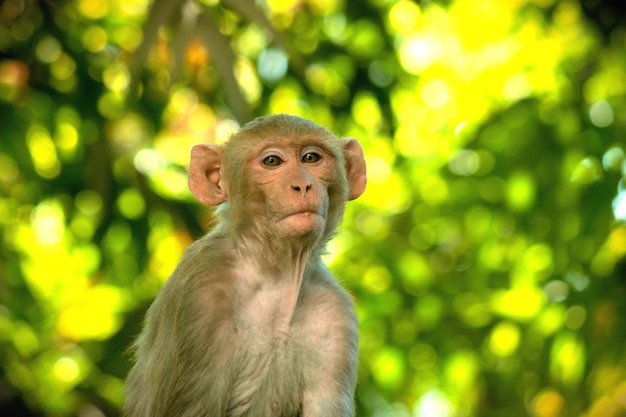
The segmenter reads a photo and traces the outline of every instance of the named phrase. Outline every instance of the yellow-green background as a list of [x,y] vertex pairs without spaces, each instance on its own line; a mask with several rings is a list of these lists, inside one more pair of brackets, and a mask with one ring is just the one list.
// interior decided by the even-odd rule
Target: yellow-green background
[[149,0],[6,0],[0,4],[0,415],[5,416],[116,416],[123,399],[121,391],[129,363],[125,351],[139,328],[144,312],[190,242],[203,234],[212,212],[192,200],[185,184],[190,147],[197,142],[220,142],[251,116],[285,111],[307,117],[344,136],[356,136],[364,146],[369,172],[368,190],[359,200],[349,203],[343,227],[329,248],[328,264],[357,300],[361,332],[358,416],[437,417],[576,416],[609,417],[626,416],[626,21],[617,2],[558,0],[462,0],[413,2],[409,0],[271,0],[256,10],[248,0],[158,0],[151,11]]

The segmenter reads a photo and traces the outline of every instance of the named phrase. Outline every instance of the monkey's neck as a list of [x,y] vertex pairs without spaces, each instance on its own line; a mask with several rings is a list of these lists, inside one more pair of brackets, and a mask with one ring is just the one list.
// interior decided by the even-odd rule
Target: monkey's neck
[[269,250],[268,246],[262,246],[256,241],[254,244],[246,244],[238,246],[237,251],[238,267],[238,274],[241,278],[240,290],[244,301],[242,307],[245,315],[254,316],[258,322],[259,328],[270,334],[287,334],[291,325],[297,306],[303,282],[306,278],[306,274],[310,274],[311,253],[307,248],[295,247],[277,253]]
[[264,228],[250,227],[233,227],[224,231],[230,238],[233,246],[237,252],[239,259],[246,259],[259,265],[262,271],[271,271],[271,274],[279,279],[293,280],[296,276],[300,282],[307,262],[319,258],[323,247],[321,237],[313,234],[304,236],[298,236],[279,238]]
[[254,265],[260,274],[265,275],[264,280],[274,283],[283,282],[294,282],[301,283],[307,264],[313,260],[319,258],[318,251],[310,245],[295,244],[291,245],[287,242],[273,242],[269,244],[252,240],[238,245],[236,250],[240,259],[245,259],[250,265]]

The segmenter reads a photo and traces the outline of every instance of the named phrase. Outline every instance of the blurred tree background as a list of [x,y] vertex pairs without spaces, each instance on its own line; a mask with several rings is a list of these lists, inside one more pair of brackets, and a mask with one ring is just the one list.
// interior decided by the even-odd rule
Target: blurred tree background
[[203,233],[212,213],[192,200],[185,184],[190,146],[200,142],[223,142],[241,123],[258,114],[286,112],[310,118],[343,136],[356,136],[364,145],[369,171],[368,191],[348,207],[343,228],[333,242],[326,260],[357,300],[362,332],[358,415],[382,417],[626,416],[626,22],[619,6],[593,0],[457,0],[416,2],[409,0],[272,0],[257,4],[248,0],[4,0],[0,5],[0,408],[1,416],[116,416],[123,399],[121,388],[130,363],[125,351],[138,331],[145,310],[174,267],[186,246]]

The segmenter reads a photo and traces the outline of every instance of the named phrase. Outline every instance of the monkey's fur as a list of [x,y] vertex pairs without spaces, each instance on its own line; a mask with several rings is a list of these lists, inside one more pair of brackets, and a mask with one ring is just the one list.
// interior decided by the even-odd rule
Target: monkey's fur
[[219,205],[217,226],[208,234],[191,245],[147,313],[144,329],[134,345],[135,363],[126,381],[124,414],[129,417],[234,417],[238,416],[331,417],[353,416],[357,366],[358,327],[353,302],[319,258],[326,244],[341,221],[346,201],[356,198],[364,191],[366,182],[365,163],[360,145],[353,139],[338,139],[327,130],[307,120],[287,115],[275,115],[257,119],[246,125],[223,146],[199,145],[193,147],[188,181],[192,192],[205,205]]

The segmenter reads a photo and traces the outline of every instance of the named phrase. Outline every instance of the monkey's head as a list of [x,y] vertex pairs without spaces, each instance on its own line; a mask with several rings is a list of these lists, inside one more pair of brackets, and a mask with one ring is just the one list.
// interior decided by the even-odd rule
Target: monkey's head
[[222,211],[225,220],[230,226],[232,232],[238,235],[253,235],[266,242],[270,239],[302,240],[324,242],[329,239],[342,218],[345,202],[356,198],[362,194],[366,185],[366,167],[361,147],[356,139],[339,139],[326,129],[310,121],[294,116],[280,114],[258,118],[247,124],[222,146],[207,144],[196,145],[192,149],[189,171],[189,187],[195,197],[204,204],[214,206],[227,203]]

